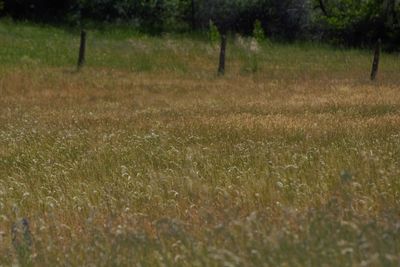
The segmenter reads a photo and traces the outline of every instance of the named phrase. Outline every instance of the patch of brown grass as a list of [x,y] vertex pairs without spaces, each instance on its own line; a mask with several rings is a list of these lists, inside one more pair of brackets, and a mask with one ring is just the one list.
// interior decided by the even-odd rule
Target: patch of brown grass
[[[345,79],[335,80],[329,78],[272,80],[265,74],[204,79],[177,73],[157,74],[90,68],[81,73],[70,73],[58,68],[41,68],[34,70],[15,69],[0,76],[0,200],[2,239],[0,253],[0,262],[11,263],[16,256],[10,246],[8,231],[12,222],[22,216],[31,220],[35,244],[32,260],[36,265],[46,264],[97,265],[142,263],[149,266],[163,264],[189,266],[198,261],[205,266],[233,262],[237,265],[290,264],[285,258],[267,256],[271,252],[296,259],[294,263],[307,265],[311,262],[301,257],[302,251],[309,252],[311,258],[319,256],[318,245],[313,245],[313,226],[323,231],[315,235],[339,245],[346,241],[346,230],[338,233],[343,242],[335,239],[335,232],[326,232],[324,219],[339,229],[349,227],[351,235],[372,221],[377,222],[377,233],[392,232],[393,244],[399,244],[399,234],[394,225],[399,214],[400,98],[397,85],[391,82],[372,83],[352,78],[352,72]],[[395,264],[398,247],[382,247],[386,259],[379,261],[357,250],[349,260],[337,249],[336,262],[360,264],[365,261]],[[367,236],[368,244],[378,250],[380,236]],[[343,181],[340,174],[344,170],[351,172],[352,181]],[[309,240],[311,246],[307,249],[299,245],[302,240]],[[130,259],[130,249],[134,246],[137,259]],[[250,258],[258,253],[264,257]],[[189,251],[189,243],[196,247]],[[324,263],[330,260],[321,256]]]

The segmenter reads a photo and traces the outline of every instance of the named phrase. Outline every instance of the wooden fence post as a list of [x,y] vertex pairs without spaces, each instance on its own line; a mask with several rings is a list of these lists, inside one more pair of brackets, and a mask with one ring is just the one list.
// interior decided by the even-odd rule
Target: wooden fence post
[[86,51],[86,39],[87,35],[85,30],[82,30],[81,33],[80,46],[78,62],[78,66],[77,64],[78,70],[79,70],[83,67],[85,63]]
[[225,71],[225,61],[226,51],[227,41],[227,37],[226,33],[222,33],[221,36],[221,43],[220,52],[219,63],[218,74],[220,75],[224,75]]
[[381,47],[381,39],[378,39],[375,49],[374,57],[373,62],[371,74],[371,80],[373,81],[375,80],[378,73],[380,59]]

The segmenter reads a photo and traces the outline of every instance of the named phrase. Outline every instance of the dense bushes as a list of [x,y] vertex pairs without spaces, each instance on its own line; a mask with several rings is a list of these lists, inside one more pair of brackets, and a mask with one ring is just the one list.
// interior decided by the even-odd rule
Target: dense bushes
[[352,45],[363,45],[371,43],[380,38],[395,47],[400,39],[399,21],[396,14],[400,11],[399,0],[252,0],[58,0],[5,0],[1,2],[5,3],[1,14],[18,19],[26,19],[44,22],[78,24],[82,19],[112,23],[119,22],[131,24],[148,32],[157,32],[208,28],[210,18],[221,28],[238,31],[245,34],[252,33],[255,20],[260,20],[268,37],[292,40],[304,38],[322,39]]
[[4,3],[3,15],[8,15],[15,19],[25,19],[43,22],[77,24],[81,22],[81,19],[99,21],[109,23],[121,22],[126,23],[130,23],[150,31],[156,30],[157,31],[171,30],[174,28],[181,28],[186,26],[187,13],[190,7],[190,1],[182,0],[82,0],[62,0],[58,1],[50,0],[5,0]]
[[3,0],[4,5],[3,14],[9,15],[16,19],[24,19],[49,21],[59,17],[65,15],[69,8],[73,4],[74,0],[52,1],[54,0]]
[[397,0],[321,0],[316,2],[319,13],[316,17],[314,27],[319,27],[320,32],[326,37],[337,42],[343,42],[350,45],[361,45],[368,44],[375,41],[380,38],[393,47],[398,43],[400,36],[399,22],[397,16],[400,7]]

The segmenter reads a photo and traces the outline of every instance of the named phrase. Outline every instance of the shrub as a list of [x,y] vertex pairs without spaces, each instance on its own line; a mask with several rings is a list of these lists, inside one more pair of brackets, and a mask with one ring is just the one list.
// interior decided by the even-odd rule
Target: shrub
[[256,20],[254,24],[253,35],[253,36],[257,41],[257,42],[261,43],[261,42],[265,41],[266,37],[260,20]]
[[211,19],[209,22],[209,38],[212,45],[216,45],[219,41],[220,39],[220,35],[218,29]]

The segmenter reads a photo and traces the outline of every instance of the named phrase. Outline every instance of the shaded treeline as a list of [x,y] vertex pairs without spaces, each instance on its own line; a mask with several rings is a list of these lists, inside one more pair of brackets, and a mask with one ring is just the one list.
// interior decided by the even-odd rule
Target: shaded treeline
[[175,31],[189,31],[206,29],[211,19],[217,25],[220,31],[235,31],[244,34],[251,34],[255,20],[260,21],[268,37],[277,39],[290,40],[306,39],[321,40],[355,46],[368,45],[376,42],[379,37],[388,48],[395,49],[400,41],[400,31],[398,15],[400,8],[400,0],[230,0],[83,0],[3,0],[2,5],[2,15],[11,17],[17,20],[29,20],[39,22],[58,24],[78,25],[83,21],[90,21],[106,23],[120,23],[127,24],[149,33],[157,33]]

